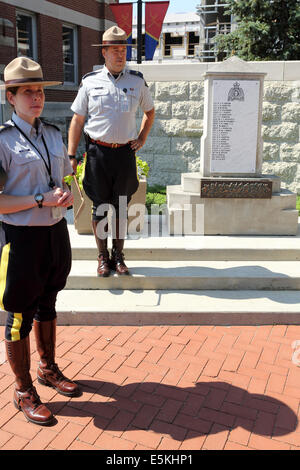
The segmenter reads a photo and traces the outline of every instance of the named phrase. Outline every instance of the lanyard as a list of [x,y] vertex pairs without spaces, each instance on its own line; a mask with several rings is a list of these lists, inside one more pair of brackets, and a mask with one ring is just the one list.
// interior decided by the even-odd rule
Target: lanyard
[[37,147],[29,138],[20,128],[13,120],[11,121],[15,124],[14,125],[19,131],[29,142],[35,149],[38,152],[42,159],[46,167],[49,177],[49,187],[52,189],[55,185],[55,183],[52,177],[51,172],[51,162],[49,152],[43,135],[42,134],[42,139],[44,146],[46,150],[48,161],[48,165],[47,163],[39,149]]

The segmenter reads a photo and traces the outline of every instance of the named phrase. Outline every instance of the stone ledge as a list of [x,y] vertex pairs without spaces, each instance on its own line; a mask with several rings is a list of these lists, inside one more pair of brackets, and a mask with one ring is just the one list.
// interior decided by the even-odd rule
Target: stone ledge
[[[211,67],[212,63],[184,63],[184,61],[180,63],[156,64],[129,64],[130,68],[141,71],[148,81],[162,81],[160,82],[174,81],[175,76],[177,81],[197,81],[203,79],[203,74],[207,72],[208,68]],[[249,63],[258,73],[267,73],[265,81],[300,81],[300,61],[249,61]]]

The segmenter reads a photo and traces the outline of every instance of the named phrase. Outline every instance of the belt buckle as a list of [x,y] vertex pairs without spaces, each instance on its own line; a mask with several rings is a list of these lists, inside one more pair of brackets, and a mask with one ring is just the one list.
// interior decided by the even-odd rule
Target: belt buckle
[[117,148],[118,146],[118,144],[116,143],[112,143],[112,148]]

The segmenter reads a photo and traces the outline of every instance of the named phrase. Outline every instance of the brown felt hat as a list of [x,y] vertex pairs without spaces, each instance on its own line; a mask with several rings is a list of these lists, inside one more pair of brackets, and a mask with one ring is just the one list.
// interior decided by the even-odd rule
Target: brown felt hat
[[41,84],[45,86],[50,86],[59,85],[63,82],[55,81],[47,81],[43,79],[43,75],[42,70],[40,65],[31,59],[27,57],[18,57],[13,60],[5,67],[4,72],[4,85],[0,85],[0,89],[6,88],[37,84]]
[[104,32],[102,39],[102,43],[100,44],[94,44],[91,46],[112,46],[125,45],[131,47],[136,47],[135,45],[129,44],[127,42],[127,37],[125,31],[117,26],[113,26]]

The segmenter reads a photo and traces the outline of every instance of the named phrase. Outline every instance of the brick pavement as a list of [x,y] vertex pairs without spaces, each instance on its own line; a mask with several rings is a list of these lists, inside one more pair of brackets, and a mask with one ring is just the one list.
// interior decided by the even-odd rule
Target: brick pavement
[[[285,450],[300,449],[299,403],[300,399],[300,349],[295,341],[300,340],[300,326],[272,326],[117,326],[59,326],[57,338],[57,361],[66,374],[82,384],[83,396],[71,399],[65,398],[51,389],[35,383],[42,400],[51,408],[56,417],[56,424],[50,427],[40,427],[26,421],[24,415],[16,410],[11,402],[14,378],[3,354],[3,341],[0,345],[0,450],[14,449],[35,450],[51,449],[64,450],[138,450],[142,449],[169,450],[251,450]],[[33,334],[31,334],[32,374],[36,378],[37,356]],[[4,327],[0,327],[1,338],[4,338]]]

